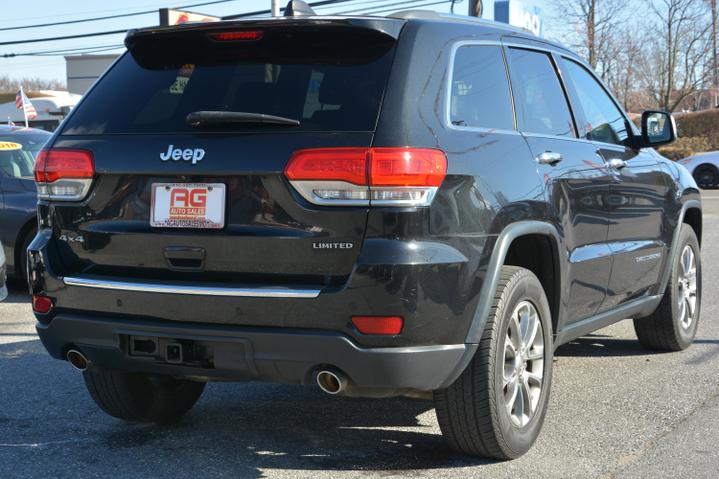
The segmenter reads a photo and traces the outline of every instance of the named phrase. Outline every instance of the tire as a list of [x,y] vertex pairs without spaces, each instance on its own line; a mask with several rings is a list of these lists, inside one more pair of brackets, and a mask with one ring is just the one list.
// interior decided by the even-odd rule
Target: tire
[[102,410],[111,416],[128,421],[168,423],[177,421],[194,406],[204,389],[205,383],[186,380],[180,380],[167,376],[109,371],[83,371],[86,386],[93,399]]
[[[701,261],[699,244],[694,230],[688,224],[682,224],[679,236],[677,253],[672,260],[670,278],[662,299],[655,312],[644,318],[634,319],[634,329],[641,345],[651,350],[670,351],[678,351],[683,350],[690,346],[696,336],[701,310]],[[687,251],[691,251],[694,261],[694,280],[690,279],[693,274],[685,272],[687,267],[681,264],[688,263]]]
[[24,285],[28,285],[27,270],[27,250],[37,233],[37,227],[31,227],[22,239],[20,245],[21,249],[19,255],[17,255],[19,261],[15,268],[17,278],[21,280]]
[[716,166],[709,164],[702,164],[694,169],[693,176],[698,186],[702,188],[711,188],[716,187],[719,182],[719,171]]
[[[504,266],[486,325],[477,351],[469,366],[453,384],[446,389],[435,391],[434,396],[437,418],[443,435],[453,449],[464,454],[504,460],[519,457],[531,448],[539,434],[545,417],[551,384],[553,352],[551,313],[542,285],[532,272],[524,268]],[[522,369],[522,355],[512,356],[513,347],[510,326],[518,312],[531,312],[527,305],[531,306],[537,314],[536,325],[541,326],[527,350],[535,359],[524,362],[526,370]],[[509,409],[506,405],[505,395],[511,396],[512,391],[517,391],[516,399],[530,397],[535,409],[525,419],[516,408]],[[531,396],[522,395],[523,388],[518,385],[520,381],[509,381],[505,387],[505,375],[517,378],[519,371],[525,379],[534,374],[542,377],[531,381],[539,390],[529,391]],[[527,325],[528,315],[519,320],[519,324]],[[537,353],[543,356],[536,360]],[[516,400],[508,403],[517,405]]]

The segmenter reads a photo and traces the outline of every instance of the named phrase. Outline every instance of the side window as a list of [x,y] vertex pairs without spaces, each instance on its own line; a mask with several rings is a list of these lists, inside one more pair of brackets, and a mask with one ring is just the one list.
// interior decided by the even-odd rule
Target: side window
[[509,48],[510,70],[518,122],[520,130],[529,133],[574,137],[574,128],[572,118],[564,93],[549,55],[541,52],[514,48]]
[[629,137],[628,127],[625,117],[596,79],[582,66],[573,61],[565,59],[564,63],[565,69],[565,75],[573,84],[577,97],[576,101],[584,112],[584,120],[578,125],[581,137],[591,140],[614,144],[626,144]]
[[509,88],[504,61],[500,47],[485,45],[467,45],[459,48],[456,53],[453,69],[450,104],[450,120],[453,125],[461,126],[508,130],[514,130],[514,122]]

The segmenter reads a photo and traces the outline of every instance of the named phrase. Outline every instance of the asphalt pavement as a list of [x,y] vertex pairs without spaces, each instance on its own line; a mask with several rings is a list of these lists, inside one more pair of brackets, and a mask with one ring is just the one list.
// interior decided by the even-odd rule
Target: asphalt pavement
[[719,191],[704,194],[704,227],[703,250],[704,295],[698,336],[694,345],[685,352],[656,354],[641,349],[627,320],[561,347],[557,353],[549,410],[543,431],[535,447],[522,458],[506,463],[463,458],[451,452],[443,443],[431,402],[406,399],[370,400],[329,397],[314,388],[255,383],[211,383],[195,408],[178,424],[170,426],[127,424],[107,416],[97,409],[83,386],[81,374],[46,354],[35,334],[29,301],[18,284],[12,285],[10,298],[0,305],[0,478],[71,478],[102,477],[129,478],[289,478],[420,477],[645,478],[668,477],[716,478],[719,474],[719,326],[715,320],[719,313],[718,274],[719,268]]

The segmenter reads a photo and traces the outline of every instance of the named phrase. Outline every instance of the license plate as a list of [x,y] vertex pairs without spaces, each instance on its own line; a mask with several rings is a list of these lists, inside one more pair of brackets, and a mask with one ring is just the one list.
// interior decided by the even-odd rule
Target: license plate
[[152,187],[151,212],[150,223],[152,227],[189,228],[201,228],[218,229],[224,227],[225,215],[225,185],[220,183],[207,184],[167,183],[154,183]]

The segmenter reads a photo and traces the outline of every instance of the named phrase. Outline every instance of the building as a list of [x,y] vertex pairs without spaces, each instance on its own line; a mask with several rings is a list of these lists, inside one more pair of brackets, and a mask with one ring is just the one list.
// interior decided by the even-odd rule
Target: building
[[[38,116],[34,119],[29,121],[29,126],[42,129],[49,131],[54,131],[62,120],[79,101],[82,96],[64,91],[59,91],[41,90],[43,91],[26,92],[30,98],[31,102],[35,108]],[[18,125],[24,125],[25,120],[23,111],[15,107],[15,98],[16,92],[8,93],[0,94],[0,123],[7,123],[10,121]]]
[[105,71],[115,60],[120,55],[116,54],[86,54],[80,55],[65,56],[66,66],[67,88],[69,92],[80,95],[83,95],[90,87]]

